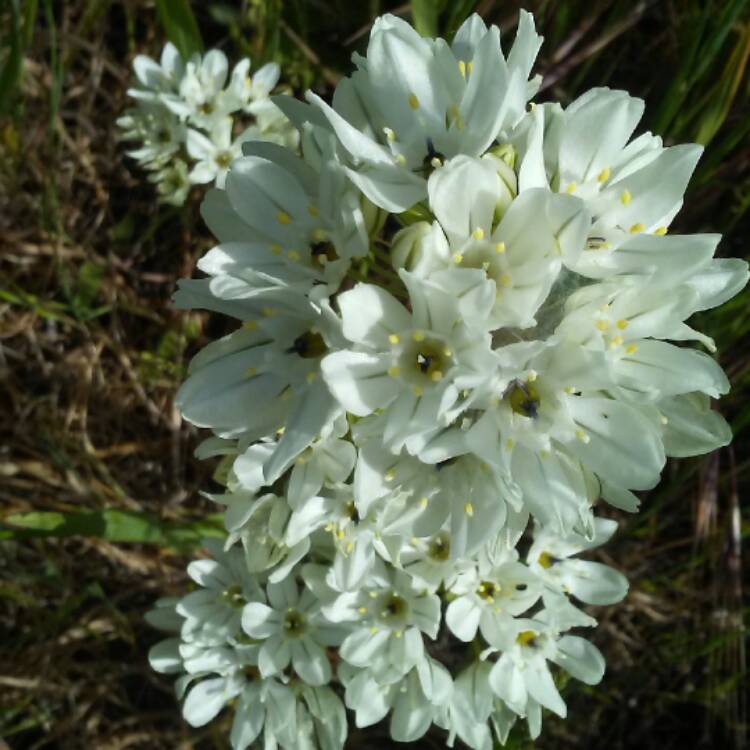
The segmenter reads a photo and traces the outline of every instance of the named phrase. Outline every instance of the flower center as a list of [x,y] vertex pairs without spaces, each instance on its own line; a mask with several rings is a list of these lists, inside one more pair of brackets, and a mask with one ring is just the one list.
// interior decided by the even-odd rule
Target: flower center
[[482,581],[477,588],[476,593],[482,599],[487,602],[494,602],[495,598],[501,591],[501,587],[498,583],[491,581]]
[[537,638],[538,634],[533,631],[523,631],[519,633],[515,641],[520,645],[524,647],[533,647],[537,645]]
[[227,605],[234,608],[240,608],[247,602],[242,594],[242,588],[237,584],[233,584],[223,591],[221,595]]
[[415,385],[426,385],[440,382],[452,365],[452,359],[450,351],[443,342],[436,338],[426,336],[420,332],[413,333],[413,340],[404,349],[401,359],[401,369]]
[[380,610],[380,619],[386,623],[395,624],[405,619],[408,613],[408,605],[405,599],[398,594],[394,592],[385,596],[382,600]]
[[507,400],[513,412],[522,416],[532,418],[537,418],[540,404],[540,399],[539,394],[535,386],[530,381],[524,382],[518,380],[514,380],[506,394]]
[[450,557],[450,540],[447,534],[442,533],[435,536],[429,541],[427,553],[430,559],[440,562],[446,562]]
[[228,168],[232,160],[231,153],[224,151],[218,153],[215,157],[215,161],[218,166],[222,169]]
[[211,115],[214,111],[214,104],[210,101],[206,101],[199,106],[199,110],[202,114]]
[[289,351],[296,353],[302,358],[309,359],[320,357],[327,352],[327,347],[323,338],[320,334],[311,330],[297,337]]
[[304,615],[290,608],[285,614],[283,624],[284,633],[289,637],[300,637],[306,630],[306,621]]

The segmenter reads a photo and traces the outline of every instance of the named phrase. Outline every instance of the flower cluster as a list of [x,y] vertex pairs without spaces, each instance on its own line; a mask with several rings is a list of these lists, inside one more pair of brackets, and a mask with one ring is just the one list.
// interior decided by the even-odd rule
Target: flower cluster
[[[250,140],[262,140],[277,143],[294,150],[298,144],[297,131],[270,99],[270,94],[279,81],[280,69],[276,63],[265,64],[251,77],[249,59],[242,59],[229,74],[228,60],[221,50],[212,50],[202,57],[196,53],[186,62],[172,43],[167,43],[158,62],[144,55],[135,57],[134,69],[138,84],[127,92],[137,103],[118,120],[124,139],[138,142],[138,147],[127,153],[152,174],[148,178],[154,183],[162,201],[175,205],[183,205],[192,184],[214,183],[221,188],[232,161],[241,154],[241,143]],[[234,116],[238,113],[252,119],[252,124],[236,135]]]
[[337,86],[331,107],[310,92],[307,104],[283,97],[274,100],[300,130],[302,158],[275,144],[251,142],[232,164],[223,188],[208,192],[202,214],[219,243],[198,262],[205,278],[183,281],[174,299],[177,307],[206,309],[236,318],[238,329],[199,352],[176,399],[186,420],[213,431],[198,455],[224,457],[225,491],[208,497],[225,509],[226,543],[208,546],[213,559],[191,563],[188,571],[198,588],[178,601],[163,601],[150,617],[175,635],[152,650],[154,668],[178,674],[186,720],[200,726],[233,705],[232,748],[242,750],[262,736],[266,747],[341,749],[347,733],[347,708],[356,727],[367,727],[387,718],[395,741],[416,741],[434,724],[476,750],[504,743],[519,716],[537,737],[544,708],[564,717],[567,710],[553,677],[558,669],[591,686],[602,679],[605,659],[579,631],[597,623],[581,606],[613,604],[625,596],[629,584],[619,571],[580,556],[608,541],[617,524],[595,513],[601,502],[632,513],[639,508],[635,491],[655,487],[667,456],[693,456],[729,443],[729,426],[709,404],[729,387],[714,358],[684,344],[694,340],[713,352],[713,342],[683,321],[736,295],[749,276],[744,261],[712,259],[719,236],[668,234],[701,149],[693,145],[667,147],[650,132],[633,138],[644,104],[622,91],[596,88],[568,105],[527,105],[539,85],[529,74],[541,41],[530,15],[522,13],[515,41],[506,58],[497,31],[472,15],[451,42],[421,38],[406,22],[388,15],[375,22],[365,57],[355,57],[356,72]]

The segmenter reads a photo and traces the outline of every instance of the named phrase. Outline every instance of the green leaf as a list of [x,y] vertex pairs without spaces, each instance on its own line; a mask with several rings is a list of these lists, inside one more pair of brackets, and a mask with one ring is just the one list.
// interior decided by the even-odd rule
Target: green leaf
[[199,546],[205,537],[223,537],[225,533],[221,514],[214,514],[193,522],[164,521],[151,514],[112,509],[99,511],[77,512],[35,512],[11,514],[0,521],[0,539],[24,539],[42,537],[73,537],[77,536],[96,537],[119,543],[142,543],[174,548],[183,551]]
[[185,59],[189,58],[192,54],[202,52],[204,46],[197,22],[190,6],[189,0],[156,0],[156,6],[159,19],[169,40],[175,45]]

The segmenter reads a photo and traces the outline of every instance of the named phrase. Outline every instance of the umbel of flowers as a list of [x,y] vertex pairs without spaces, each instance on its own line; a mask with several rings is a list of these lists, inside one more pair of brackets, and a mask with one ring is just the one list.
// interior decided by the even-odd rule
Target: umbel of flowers
[[[276,63],[266,64],[251,76],[249,59],[240,60],[229,75],[228,58],[219,50],[212,50],[202,57],[196,53],[186,62],[172,43],[166,43],[159,62],[139,54],[133,64],[137,82],[128,92],[137,105],[117,120],[125,140],[137,141],[137,147],[127,153],[150,173],[149,180],[154,183],[161,200],[172,205],[183,205],[192,184],[214,183],[221,188],[232,161],[241,155],[241,143],[250,140],[266,140],[294,149],[298,143],[298,133],[268,97],[279,81],[280,69]],[[235,119],[239,112],[242,119],[253,123],[237,134]]]
[[160,601],[150,621],[174,633],[150,652],[155,669],[175,674],[186,720],[199,727],[231,706],[231,747],[342,749],[349,724],[364,728],[386,719],[394,741],[414,742],[434,724],[475,750],[503,743],[520,717],[537,737],[545,708],[564,718],[567,709],[554,679],[560,671],[591,686],[602,680],[605,659],[584,635],[597,621],[581,607],[621,601],[629,587],[622,574],[585,556],[614,535],[616,523],[597,514],[603,504],[636,513],[639,491],[656,486],[667,457],[697,455],[729,443],[731,430],[709,402],[729,390],[710,339],[684,323],[695,312],[717,306],[737,293],[749,277],[745,262],[712,258],[720,236],[668,233],[701,150],[696,144],[667,147],[651,132],[634,137],[644,103],[621,91],[595,88],[567,106],[528,103],[539,85],[529,74],[541,42],[530,15],[522,13],[514,45],[503,55],[498,30],[472,15],[451,42],[421,38],[405,21],[385,15],[373,27],[366,56],[355,56],[356,71],[338,85],[330,106],[310,92],[305,103],[284,97],[273,100],[300,132],[302,156],[273,143],[246,142],[222,188],[209,191],[201,212],[219,243],[198,262],[204,278],[182,281],[174,299],[178,308],[210,310],[237,320],[237,330],[200,351],[176,400],[186,420],[214,432],[199,448],[199,456],[224,456],[225,492],[208,496],[225,511],[226,542],[208,544],[211,556],[188,566],[196,589],[181,599]]

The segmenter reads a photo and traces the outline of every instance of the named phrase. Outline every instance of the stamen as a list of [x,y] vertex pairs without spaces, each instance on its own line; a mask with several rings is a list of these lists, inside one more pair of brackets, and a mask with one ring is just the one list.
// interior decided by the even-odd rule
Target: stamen
[[416,95],[414,93],[410,93],[408,101],[410,107],[415,110],[419,108],[420,104],[418,99]]
[[610,178],[611,172],[610,168],[606,167],[598,174],[597,179],[601,184]]
[[632,197],[631,193],[627,190],[624,190],[620,196],[620,200],[622,204],[627,206],[631,203]]
[[505,243],[501,241],[495,244],[495,250],[498,254],[502,254],[505,253],[506,248]]
[[478,240],[482,240],[484,237],[484,231],[480,226],[473,231],[472,235],[474,239]]
[[276,213],[276,218],[279,224],[285,225],[289,225],[292,221],[291,216],[286,212],[281,210]]

